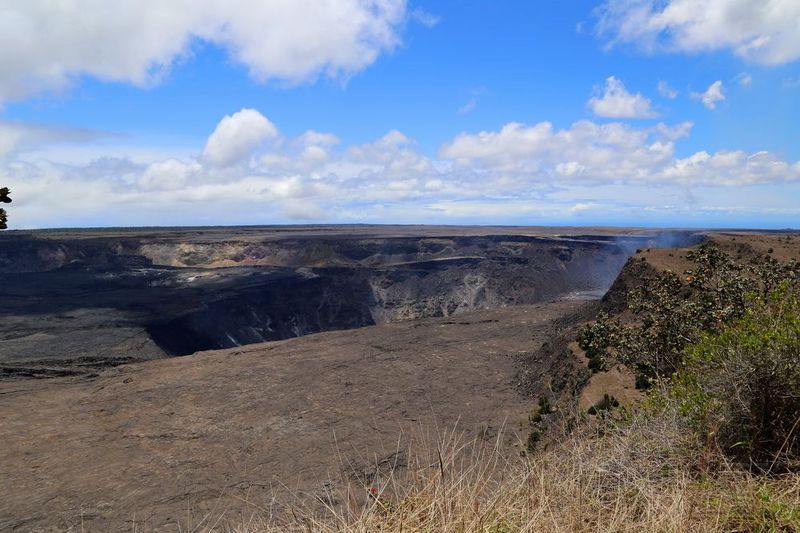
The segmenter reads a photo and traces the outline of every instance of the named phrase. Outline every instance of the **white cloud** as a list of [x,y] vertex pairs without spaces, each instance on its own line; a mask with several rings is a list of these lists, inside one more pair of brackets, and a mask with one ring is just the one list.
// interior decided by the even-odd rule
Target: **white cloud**
[[679,95],[678,91],[670,86],[666,81],[660,80],[657,85],[657,89],[660,95],[666,98],[671,99],[675,99]]
[[149,164],[135,181],[142,189],[155,191],[160,190],[173,190],[182,188],[192,185],[191,180],[192,176],[199,173],[202,169],[201,165],[195,161],[187,163],[176,159],[167,159]]
[[697,100],[700,100],[707,109],[711,110],[715,109],[717,102],[726,100],[726,98],[722,81],[718,80],[711,84],[705,92],[701,93],[692,93],[691,97]]
[[394,49],[400,41],[399,32],[407,16],[407,0],[303,0],[281,1],[244,0],[80,0],[68,2],[53,2],[45,0],[27,0],[23,2],[5,2],[0,17],[0,102],[23,98],[42,91],[65,89],[81,76],[91,76],[102,80],[147,85],[157,82],[176,60],[191,54],[193,42],[204,41],[221,46],[257,80],[299,83],[313,80],[320,76],[347,77],[372,64],[381,53]]
[[713,183],[718,185],[733,186],[750,185],[760,183],[777,183],[796,180],[800,179],[800,164],[796,163],[793,167],[773,154],[765,151],[748,154],[742,151],[722,151],[712,154],[702,151],[696,153],[689,157],[675,160],[672,164],[663,170],[663,177],[670,180],[695,184],[702,183]]
[[[12,220],[15,227],[79,225],[99,221],[109,224],[204,224],[289,222],[295,220],[350,221],[477,221],[481,216],[508,221],[521,216],[546,222],[563,218],[619,215],[629,221],[638,208],[666,214],[665,205],[684,205],[688,188],[714,191],[697,197],[697,203],[725,207],[725,198],[740,207],[750,201],[777,208],[790,207],[791,194],[764,196],[735,192],[747,187],[800,186],[800,162],[787,162],[768,152],[746,153],[741,151],[699,152],[678,158],[675,145],[691,133],[692,123],[638,127],[622,123],[599,124],[585,119],[560,130],[547,122],[529,125],[511,122],[498,130],[460,134],[442,146],[436,158],[422,154],[414,140],[395,129],[372,142],[345,146],[334,134],[310,130],[296,137],[281,136],[268,119],[255,110],[244,110],[221,119],[202,152],[198,146],[194,156],[155,157],[147,162],[127,158],[127,143],[116,156],[107,140],[97,146],[103,157],[83,162],[50,160],[35,155],[42,150],[19,148],[0,165],[0,181],[14,190]],[[96,145],[87,139],[86,151]],[[142,148],[141,153],[159,154]]]
[[598,10],[598,33],[611,37],[611,43],[633,43],[649,51],[663,50],[692,53],[724,49],[732,50],[736,55],[752,62],[770,65],[784,64],[800,59],[800,2],[792,0],[607,0]]
[[735,80],[741,87],[748,87],[752,84],[753,78],[749,73],[743,72],[735,76]]
[[341,140],[336,136],[330,133],[318,132],[314,130],[307,130],[297,139],[305,146],[333,146],[341,143]]
[[675,141],[688,135],[692,125],[685,123],[672,127],[661,124],[651,128],[637,128],[624,124],[598,124],[588,121],[579,121],[567,129],[557,130],[548,122],[532,125],[508,124],[499,131],[460,135],[442,148],[440,155],[453,161],[456,175],[459,171],[479,173],[481,183],[501,184],[503,194],[519,194],[538,183],[607,185],[612,183],[693,186],[727,186],[800,181],[800,162],[793,165],[767,152],[748,154],[742,151],[698,152],[686,158],[676,158]]
[[428,28],[431,28],[437,25],[440,21],[440,17],[434,15],[420,8],[414,8],[410,13],[410,18]]
[[622,81],[611,75],[607,80],[601,97],[593,97],[586,103],[596,116],[611,118],[652,118],[658,115],[651,110],[651,101],[640,94],[632,94],[627,91]]
[[208,139],[202,155],[203,160],[214,166],[226,167],[239,162],[251,154],[253,150],[266,140],[274,138],[278,136],[277,128],[265,117],[255,109],[243,109],[239,112],[224,117]]
[[660,139],[665,139],[671,141],[675,141],[682,138],[688,137],[694,125],[691,121],[685,121],[672,127],[666,125],[662,123],[660,123],[653,127],[651,131],[656,132]]

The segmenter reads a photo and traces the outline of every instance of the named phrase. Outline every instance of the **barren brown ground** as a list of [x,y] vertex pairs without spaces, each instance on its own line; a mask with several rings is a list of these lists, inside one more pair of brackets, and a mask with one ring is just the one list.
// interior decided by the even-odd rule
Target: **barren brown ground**
[[401,432],[424,431],[457,427],[474,436],[483,431],[490,439],[505,422],[509,442],[535,400],[523,398],[515,389],[516,363],[554,333],[557,319],[595,305],[584,301],[566,301],[469,313],[455,317],[419,320],[338,332],[323,333],[295,339],[118,367],[92,380],[69,378],[0,382],[0,530],[66,529],[93,531],[175,531],[206,515],[263,513],[274,492],[284,501],[324,494],[326,481],[335,492],[352,471],[368,473],[375,462],[393,455]]

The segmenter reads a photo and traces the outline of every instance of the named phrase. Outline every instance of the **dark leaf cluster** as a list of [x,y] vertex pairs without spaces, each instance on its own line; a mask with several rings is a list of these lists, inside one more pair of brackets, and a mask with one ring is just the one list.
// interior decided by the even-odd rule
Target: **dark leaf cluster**
[[[2,187],[0,190],[0,203],[11,203],[10,190],[6,187]],[[5,209],[0,208],[0,229],[7,229],[7,214]]]

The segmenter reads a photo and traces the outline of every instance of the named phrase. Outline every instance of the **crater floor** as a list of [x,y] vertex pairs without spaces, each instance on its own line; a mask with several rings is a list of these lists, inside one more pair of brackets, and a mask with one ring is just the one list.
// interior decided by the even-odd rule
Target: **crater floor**
[[[403,457],[394,455],[401,435],[422,431],[431,445],[437,432],[457,428],[472,436],[484,435],[489,446],[505,423],[505,442],[510,445],[527,435],[527,415],[534,401],[517,391],[518,363],[529,359],[539,345],[565,326],[592,314],[597,302],[571,300],[470,312],[454,317],[419,319],[344,331],[322,333],[286,340],[117,367],[93,379],[80,377],[0,381],[0,530],[25,531],[37,528],[83,528],[87,531],[178,530],[199,522],[206,514],[236,518],[266,511],[273,496],[284,503],[296,497],[312,504],[319,497],[342,499],[347,480],[368,481],[383,459],[402,467]],[[558,357],[535,363],[541,371],[540,389],[574,386],[548,377],[575,375],[576,359]]]

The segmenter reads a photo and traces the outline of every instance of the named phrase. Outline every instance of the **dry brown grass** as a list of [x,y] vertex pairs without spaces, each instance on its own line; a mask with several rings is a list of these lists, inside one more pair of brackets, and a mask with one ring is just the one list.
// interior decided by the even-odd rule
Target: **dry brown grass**
[[711,452],[698,453],[678,417],[642,417],[622,425],[605,424],[585,425],[583,430],[526,458],[507,451],[501,440],[465,442],[458,433],[446,433],[437,441],[421,439],[409,454],[408,466],[390,474],[372,490],[378,493],[366,498],[367,504],[354,503],[371,488],[352,485],[340,504],[327,504],[322,507],[300,503],[270,517],[254,515],[231,523],[207,522],[194,530],[250,533],[295,531],[332,532],[481,532],[504,533],[528,531],[571,532],[678,531],[800,531],[800,475],[761,479],[723,463]]

